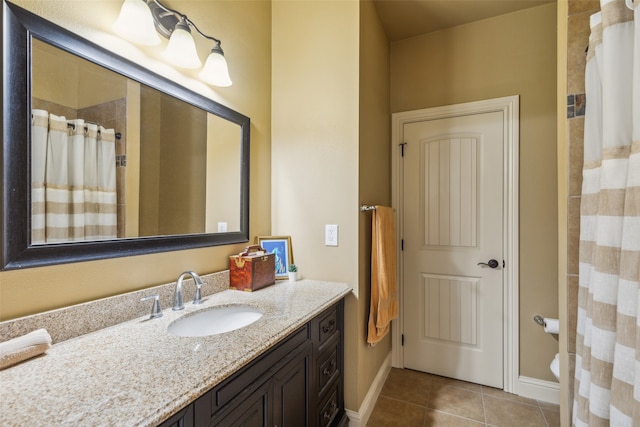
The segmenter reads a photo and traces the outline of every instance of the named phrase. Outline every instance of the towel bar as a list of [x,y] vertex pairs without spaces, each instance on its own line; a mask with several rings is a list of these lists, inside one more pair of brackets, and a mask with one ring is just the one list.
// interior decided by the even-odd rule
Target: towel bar
[[[361,205],[360,210],[361,212],[368,211],[376,210],[376,206],[374,205],[363,205],[365,204]],[[395,212],[396,210],[394,207],[393,211]]]

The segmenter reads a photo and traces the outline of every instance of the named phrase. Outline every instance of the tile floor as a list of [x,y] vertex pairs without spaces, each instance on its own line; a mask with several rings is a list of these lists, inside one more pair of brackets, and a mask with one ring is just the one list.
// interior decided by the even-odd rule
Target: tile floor
[[443,427],[478,427],[485,426],[508,427],[560,427],[559,406],[518,396],[493,388],[410,370],[392,368],[380,394],[368,423],[367,427]]

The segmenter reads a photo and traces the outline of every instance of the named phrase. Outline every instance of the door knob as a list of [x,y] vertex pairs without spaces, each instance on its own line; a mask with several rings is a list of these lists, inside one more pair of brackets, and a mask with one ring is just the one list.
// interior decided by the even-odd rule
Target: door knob
[[476,265],[482,265],[487,266],[493,269],[497,268],[499,266],[499,262],[498,261],[494,259],[490,259],[487,263],[481,262]]

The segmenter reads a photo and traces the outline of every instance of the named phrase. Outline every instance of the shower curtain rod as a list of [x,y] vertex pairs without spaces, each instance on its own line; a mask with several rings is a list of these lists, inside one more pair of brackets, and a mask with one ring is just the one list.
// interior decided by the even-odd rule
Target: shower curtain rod
[[[67,127],[69,128],[73,128],[75,131],[76,125],[73,123],[67,123]],[[120,132],[116,132],[115,134],[115,138],[118,140],[122,139],[121,138],[121,134]],[[98,126],[102,126],[98,123],[89,121],[85,121],[85,123],[94,124]],[[85,131],[88,129],[85,125],[84,129]],[[100,134],[100,130],[98,128],[98,134]]]

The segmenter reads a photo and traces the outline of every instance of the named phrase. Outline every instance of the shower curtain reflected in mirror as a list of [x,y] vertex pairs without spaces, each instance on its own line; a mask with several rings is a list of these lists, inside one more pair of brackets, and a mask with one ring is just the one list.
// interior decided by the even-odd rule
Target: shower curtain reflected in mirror
[[101,126],[80,119],[68,120],[63,116],[57,116],[46,111],[34,109],[32,113],[31,170],[32,196],[31,204],[32,230],[31,243],[36,244],[113,239],[117,238],[117,212],[115,134],[114,129],[106,129]]
[[626,1],[632,8],[625,6],[625,0],[601,0],[601,11],[591,17],[591,31],[585,75],[586,101],[583,178],[580,214],[579,285],[573,422],[574,426],[640,426],[640,115],[640,0]]

